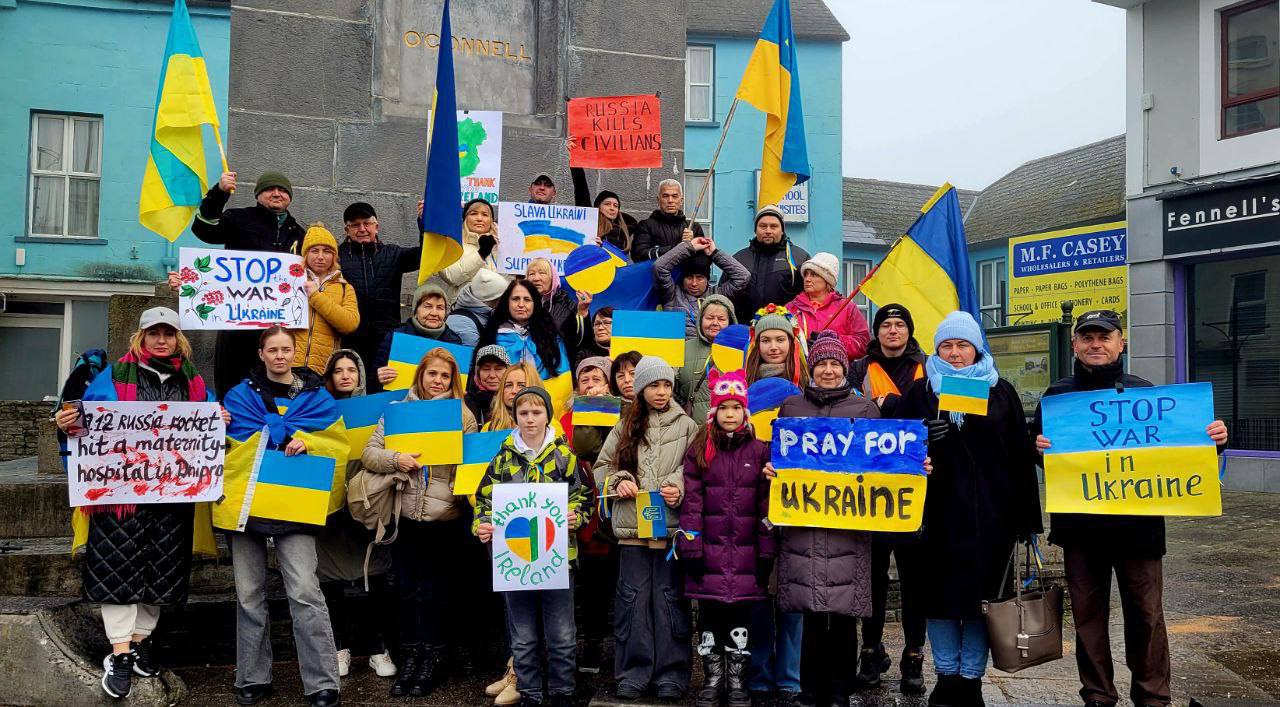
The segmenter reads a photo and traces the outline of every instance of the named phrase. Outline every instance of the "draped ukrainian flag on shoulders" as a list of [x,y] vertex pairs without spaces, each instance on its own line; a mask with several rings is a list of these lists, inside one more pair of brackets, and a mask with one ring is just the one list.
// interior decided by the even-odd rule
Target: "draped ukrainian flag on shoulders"
[[735,97],[750,104],[767,115],[758,200],[759,205],[778,204],[791,187],[809,180],[810,174],[794,34],[792,29],[790,0],[776,0],[765,22]]
[[[323,525],[327,516],[345,505],[345,472],[349,449],[347,433],[337,402],[322,387],[305,390],[292,400],[279,402],[269,411],[261,394],[244,381],[228,392],[222,403],[233,419],[227,429],[228,448],[224,469],[224,497],[213,509],[213,526],[224,530],[243,531],[250,517],[301,522]],[[283,469],[277,463],[281,460],[271,455],[271,463],[263,464],[269,453],[281,449],[288,437],[304,441],[308,462],[325,459],[324,470]]]
[[201,126],[207,124],[211,126],[220,145],[219,123],[205,62],[184,0],[175,0],[158,87],[152,136],[139,198],[139,220],[142,225],[172,242],[188,227],[207,189],[206,166]]
[[[459,146],[458,142],[456,96],[453,57],[451,51],[438,51],[435,93],[430,127],[431,135],[424,192],[422,222],[423,237],[418,282],[420,286],[433,275],[458,260],[463,253]],[[450,6],[449,0],[445,0],[439,37],[451,37]]]
[[945,316],[952,311],[961,310],[968,312],[981,322],[976,293],[970,274],[966,240],[958,196],[951,184],[943,184],[923,206],[920,215],[904,236],[900,237],[881,262],[860,285],[861,292],[878,305],[898,303],[910,310],[915,326],[915,338],[925,351],[932,351],[934,332]]

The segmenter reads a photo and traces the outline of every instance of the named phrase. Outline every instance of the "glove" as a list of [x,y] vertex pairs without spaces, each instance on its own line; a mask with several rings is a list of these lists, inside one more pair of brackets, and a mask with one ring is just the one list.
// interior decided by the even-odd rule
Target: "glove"
[[492,252],[496,245],[496,238],[488,234],[486,234],[479,237],[478,248],[479,255],[483,258],[488,258]]
[[928,441],[930,445],[940,443],[947,435],[950,427],[950,422],[946,420],[930,420],[926,423],[928,431]]

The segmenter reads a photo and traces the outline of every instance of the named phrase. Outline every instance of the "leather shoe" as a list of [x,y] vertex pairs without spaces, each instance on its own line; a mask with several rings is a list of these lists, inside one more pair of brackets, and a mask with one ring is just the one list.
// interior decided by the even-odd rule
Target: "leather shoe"
[[273,693],[273,688],[271,684],[258,684],[235,688],[235,700],[236,704],[245,706],[257,704],[270,697]]
[[340,704],[340,692],[336,689],[328,689],[315,692],[308,696],[308,700],[311,707],[338,707]]

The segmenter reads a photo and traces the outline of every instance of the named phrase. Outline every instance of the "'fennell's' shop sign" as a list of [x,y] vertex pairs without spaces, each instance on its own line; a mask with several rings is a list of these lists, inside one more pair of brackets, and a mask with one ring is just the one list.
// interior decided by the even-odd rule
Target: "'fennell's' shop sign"
[[1262,181],[1248,182],[1170,198],[1163,200],[1163,235],[1165,256],[1276,242],[1280,242],[1280,178]]

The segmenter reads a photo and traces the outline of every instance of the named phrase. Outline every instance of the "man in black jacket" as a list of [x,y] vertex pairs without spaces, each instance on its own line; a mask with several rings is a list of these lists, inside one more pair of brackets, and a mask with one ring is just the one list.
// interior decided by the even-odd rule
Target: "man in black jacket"
[[[1076,633],[1076,658],[1082,686],[1080,693],[1087,707],[1112,707],[1119,698],[1114,682],[1109,636],[1110,592],[1113,571],[1119,588],[1124,620],[1126,662],[1132,674],[1130,695],[1136,707],[1163,706],[1170,704],[1170,658],[1162,601],[1163,583],[1162,558],[1166,552],[1165,520],[1162,516],[1107,515],[1052,513],[1049,541],[1062,547]],[[1153,386],[1149,381],[1124,372],[1120,356],[1126,346],[1119,314],[1106,309],[1083,313],[1075,323],[1072,345],[1075,356],[1073,375],[1055,382],[1045,391],[1044,396],[1080,391]],[[1042,412],[1038,405],[1031,428],[1040,453],[1050,448],[1052,441],[1043,436]],[[1221,450],[1227,440],[1227,428],[1221,420],[1215,420],[1205,431]]]
[[639,222],[634,229],[631,253],[632,260],[637,263],[648,260],[655,260],[679,244],[704,235],[700,225],[689,221],[683,213],[683,195],[681,182],[674,179],[664,179],[658,186],[658,209],[654,210],[649,217]]
[[[306,231],[288,211],[292,198],[292,187],[287,177],[278,171],[267,171],[258,177],[254,190],[256,205],[249,207],[224,210],[236,183],[236,172],[223,172],[217,185],[211,188],[202,201],[191,228],[194,235],[204,243],[224,246],[232,250],[265,251],[303,255],[299,252]],[[219,331],[216,339],[214,381],[219,399],[229,390],[243,380],[257,363],[257,331]]]
[[751,322],[758,310],[771,303],[785,305],[803,290],[803,278],[799,266],[810,259],[809,252],[791,243],[786,233],[781,211],[773,206],[764,206],[755,217],[755,236],[746,247],[733,256],[753,274],[748,287],[732,298],[739,322]]
[[[368,203],[356,202],[346,208],[343,215],[345,238],[338,251],[343,276],[355,291],[360,315],[360,325],[355,333],[344,338],[343,345],[353,349],[367,362],[374,362],[380,346],[388,333],[401,322],[400,301],[402,275],[419,270],[421,258],[421,239],[418,246],[410,248],[380,241],[378,220],[374,208]],[[368,376],[368,392],[378,392],[383,388],[376,376]]]

